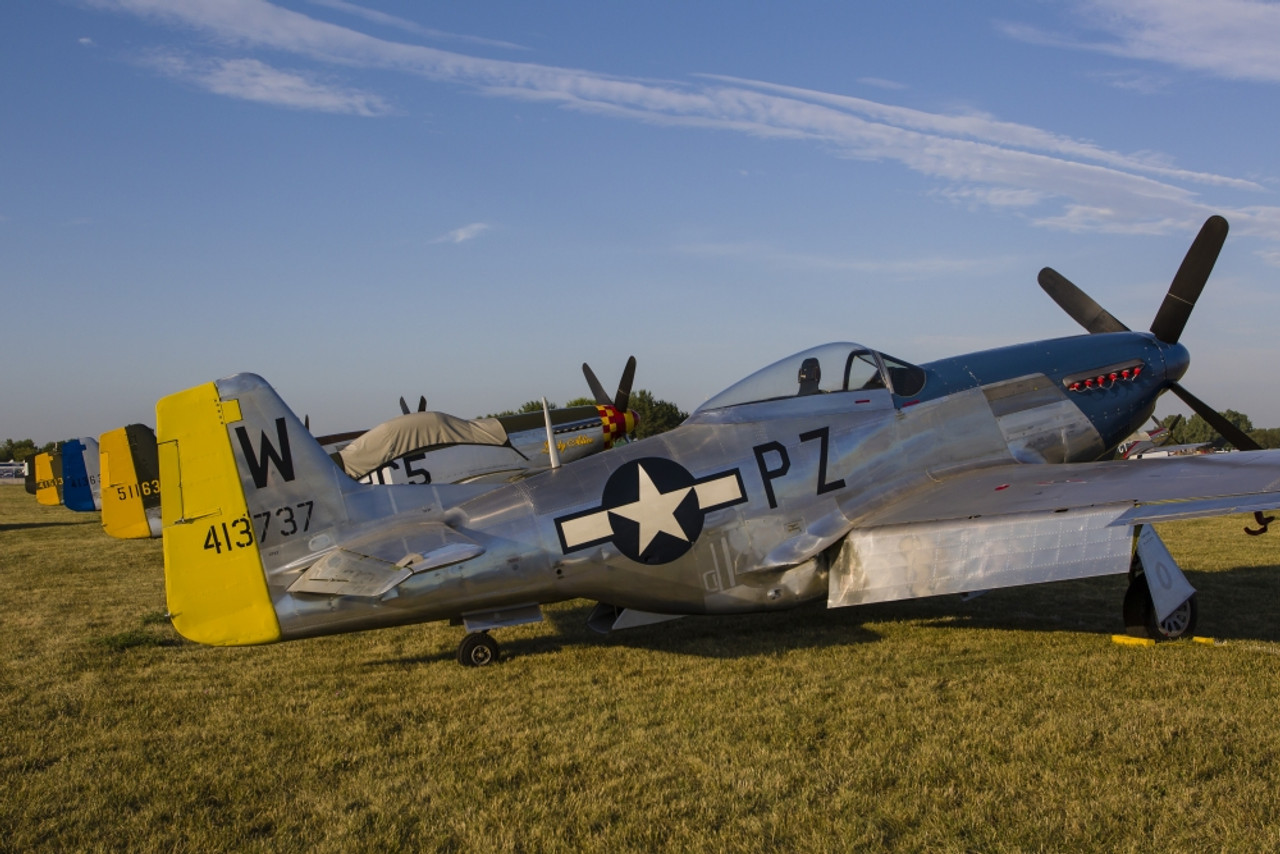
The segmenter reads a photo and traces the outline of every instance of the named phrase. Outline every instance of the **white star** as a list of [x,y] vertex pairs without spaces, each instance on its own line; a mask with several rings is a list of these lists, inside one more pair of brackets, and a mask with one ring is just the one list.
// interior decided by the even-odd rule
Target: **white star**
[[642,466],[638,466],[639,474],[639,499],[634,503],[609,509],[611,512],[640,524],[640,539],[639,550],[642,554],[660,532],[664,532],[686,542],[688,538],[675,516],[675,511],[693,487],[680,488],[667,493],[661,493]]

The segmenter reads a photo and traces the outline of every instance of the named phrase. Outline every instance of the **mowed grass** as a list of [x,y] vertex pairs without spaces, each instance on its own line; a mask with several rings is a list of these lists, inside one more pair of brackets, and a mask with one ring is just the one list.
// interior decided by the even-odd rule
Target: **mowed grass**
[[1260,851],[1280,848],[1280,533],[1246,538],[1241,516],[1164,526],[1161,533],[1201,594],[1201,631],[1222,644],[1180,642],[1148,648],[1115,645],[1125,580],[1119,577],[994,592],[965,604],[954,597],[828,612],[818,604],[783,614],[682,620],[600,638],[585,628],[588,602],[548,607],[547,622],[498,632],[503,658],[490,668],[464,669],[452,660],[462,629],[435,624],[245,649],[208,649],[180,640],[165,620],[160,542],[113,540],[101,532],[97,515],[40,507],[18,486],[0,490],[0,850],[47,850],[836,851],[859,850],[1004,851]]

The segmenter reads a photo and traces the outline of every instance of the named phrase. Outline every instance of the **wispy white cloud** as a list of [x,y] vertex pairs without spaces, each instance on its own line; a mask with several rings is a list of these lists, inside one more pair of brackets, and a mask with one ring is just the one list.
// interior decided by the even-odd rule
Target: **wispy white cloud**
[[92,38],[86,37],[82,37],[78,39],[78,44],[86,46],[94,46],[95,43]]
[[299,73],[280,70],[255,59],[197,59],[170,53],[155,53],[145,58],[143,63],[168,76],[191,83],[214,93],[230,97],[297,109],[369,116],[385,115],[391,112],[391,108],[380,96],[319,82]]
[[978,206],[998,208],[1029,208],[1039,204],[1046,198],[1044,193],[1022,188],[970,186],[966,187],[952,187],[939,191],[938,195],[956,202]]
[[1080,0],[1075,7],[1083,27],[1108,34],[1111,39],[1100,41],[1048,32],[1018,23],[1004,23],[999,26],[1007,35],[1030,43],[1063,48],[1086,49],[1204,72],[1230,79],[1242,79],[1273,83],[1280,81],[1280,8],[1278,3],[1255,0]]
[[[895,163],[940,182],[940,191],[963,203],[1019,209],[1041,226],[1074,230],[1165,232],[1193,228],[1210,212],[1224,212],[1236,227],[1280,239],[1280,207],[1231,208],[1202,201],[1198,187],[1265,193],[1259,183],[1237,177],[1177,168],[1166,158],[1149,153],[1121,153],[1081,139],[972,112],[952,114],[932,113],[860,98],[725,76],[700,76],[688,82],[633,79],[532,63],[489,59],[378,38],[259,0],[86,0],[96,5],[203,32],[224,48],[281,50],[341,68],[377,68],[471,88],[488,95],[524,100],[656,125],[709,128],[761,137],[813,142],[842,157]],[[290,106],[325,102],[326,94],[347,111],[374,115],[386,105],[366,93],[328,88],[294,74],[291,84],[257,60],[220,60],[178,71],[208,88],[240,98],[257,91],[262,99]],[[1118,0],[1091,0],[1091,8],[1110,14],[1121,45],[1169,44],[1183,28],[1140,28]],[[1271,13],[1250,0],[1226,0],[1221,4],[1242,20],[1244,11]],[[1191,2],[1132,0],[1137,8],[1191,10]]]
[[967,139],[996,145],[1003,149],[1020,149],[1102,164],[1124,170],[1151,174],[1166,178],[1256,190],[1261,188],[1256,183],[1235,178],[1172,168],[1156,159],[1107,151],[1096,145],[1029,126],[975,114],[944,115],[884,104],[863,99],[753,81],[738,81],[723,77],[718,79],[734,82],[816,104],[826,105],[840,112],[865,116],[891,127],[917,131],[942,139],[962,140]]
[[458,244],[475,239],[490,228],[490,224],[482,223],[473,223],[449,232],[431,241],[432,244],[445,243]]
[[1061,214],[1036,219],[1036,224],[1056,229],[1079,233],[1103,231],[1115,234],[1159,235],[1186,231],[1191,224],[1183,217],[1154,217],[1138,220],[1130,217],[1121,209],[1074,204],[1067,206]]
[[1173,85],[1172,79],[1166,76],[1129,70],[1112,72],[1096,72],[1088,76],[1114,88],[1136,93],[1142,95],[1157,95],[1169,92]]
[[505,41],[461,34],[450,33],[426,27],[408,20],[342,0],[309,0],[312,4],[355,16],[374,23],[394,28],[423,37],[440,41],[450,41],[475,45],[513,50],[528,50],[524,46]]

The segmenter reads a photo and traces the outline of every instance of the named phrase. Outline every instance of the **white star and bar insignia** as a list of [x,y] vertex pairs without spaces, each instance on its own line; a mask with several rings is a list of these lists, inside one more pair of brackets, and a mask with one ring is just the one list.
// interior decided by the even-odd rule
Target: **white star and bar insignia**
[[642,563],[657,564],[673,561],[687,552],[701,533],[706,513],[745,502],[747,498],[739,470],[735,469],[697,479],[679,464],[666,458],[650,457],[628,462],[615,470],[605,485],[600,506],[555,520],[564,554],[612,541],[625,556]]

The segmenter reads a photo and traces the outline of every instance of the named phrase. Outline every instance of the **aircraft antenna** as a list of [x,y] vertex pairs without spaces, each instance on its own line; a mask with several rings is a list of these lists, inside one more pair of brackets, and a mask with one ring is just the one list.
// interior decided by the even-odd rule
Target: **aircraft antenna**
[[552,469],[558,469],[560,465],[559,453],[556,444],[547,400],[543,396],[542,400],[547,439],[548,453]]

